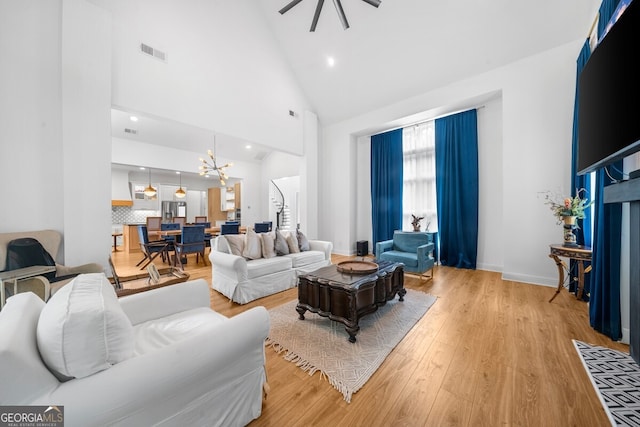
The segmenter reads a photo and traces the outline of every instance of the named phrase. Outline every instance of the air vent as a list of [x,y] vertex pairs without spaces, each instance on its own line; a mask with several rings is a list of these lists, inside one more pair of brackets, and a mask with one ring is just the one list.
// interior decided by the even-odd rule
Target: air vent
[[167,62],[167,57],[166,53],[152,47],[141,42],[140,47],[140,51],[144,54],[151,56],[164,62]]
[[125,133],[127,133],[135,135],[139,132],[138,131],[134,129],[126,128],[124,129]]

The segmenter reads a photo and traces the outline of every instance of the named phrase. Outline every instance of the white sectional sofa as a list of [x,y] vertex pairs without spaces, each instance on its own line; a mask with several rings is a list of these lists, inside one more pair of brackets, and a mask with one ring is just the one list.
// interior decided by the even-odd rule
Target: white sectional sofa
[[261,415],[263,395],[266,382],[264,343],[269,331],[270,319],[265,307],[256,307],[229,318],[211,309],[209,284],[202,279],[177,284],[117,299],[106,277],[93,274],[79,276],[56,293],[46,304],[31,292],[21,293],[9,298],[0,315],[0,369],[0,405],[63,405],[65,426],[244,426]]
[[[212,288],[237,303],[242,304],[279,292],[295,287],[297,283],[298,276],[331,264],[331,254],[334,245],[329,241],[308,240],[308,248],[288,254],[264,257],[264,250],[261,257],[254,255],[250,258],[246,252],[247,239],[255,238],[256,234],[252,230],[248,230],[247,235],[219,236],[212,240],[211,249],[209,256],[212,267]],[[260,233],[258,239],[262,240],[268,233]],[[236,246],[228,244],[232,239],[236,241]]]

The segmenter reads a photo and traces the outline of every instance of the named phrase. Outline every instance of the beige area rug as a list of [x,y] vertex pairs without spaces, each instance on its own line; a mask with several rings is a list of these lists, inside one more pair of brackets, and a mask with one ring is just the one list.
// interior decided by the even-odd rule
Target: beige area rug
[[381,307],[377,311],[362,318],[359,323],[360,330],[356,337],[356,343],[350,343],[343,324],[307,311],[304,320],[299,320],[296,309],[297,299],[269,311],[271,324],[267,345],[271,347],[278,353],[284,352],[284,358],[294,363],[310,375],[318,371],[329,381],[331,385],[343,394],[345,401],[350,402],[353,395],[363,386],[382,363],[387,356],[435,302],[436,298],[422,292],[408,289],[403,302],[398,301],[398,297]]

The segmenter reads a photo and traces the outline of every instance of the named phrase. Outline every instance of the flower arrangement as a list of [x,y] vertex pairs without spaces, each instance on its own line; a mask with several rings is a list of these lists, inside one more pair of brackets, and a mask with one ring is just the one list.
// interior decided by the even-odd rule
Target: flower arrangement
[[[570,216],[574,216],[578,219],[585,219],[585,210],[589,208],[594,202],[580,196],[587,191],[583,188],[578,190],[575,197],[564,197],[548,192],[545,193],[545,205],[546,203],[557,218],[559,224],[563,223],[563,217]],[[562,203],[557,201],[562,198]]]

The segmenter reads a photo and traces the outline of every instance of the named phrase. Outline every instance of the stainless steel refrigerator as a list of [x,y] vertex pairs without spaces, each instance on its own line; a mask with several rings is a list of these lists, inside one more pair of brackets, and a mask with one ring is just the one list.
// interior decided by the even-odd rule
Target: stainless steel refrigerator
[[162,215],[162,222],[172,222],[174,217],[187,217],[187,211],[186,202],[180,201],[161,201]]

